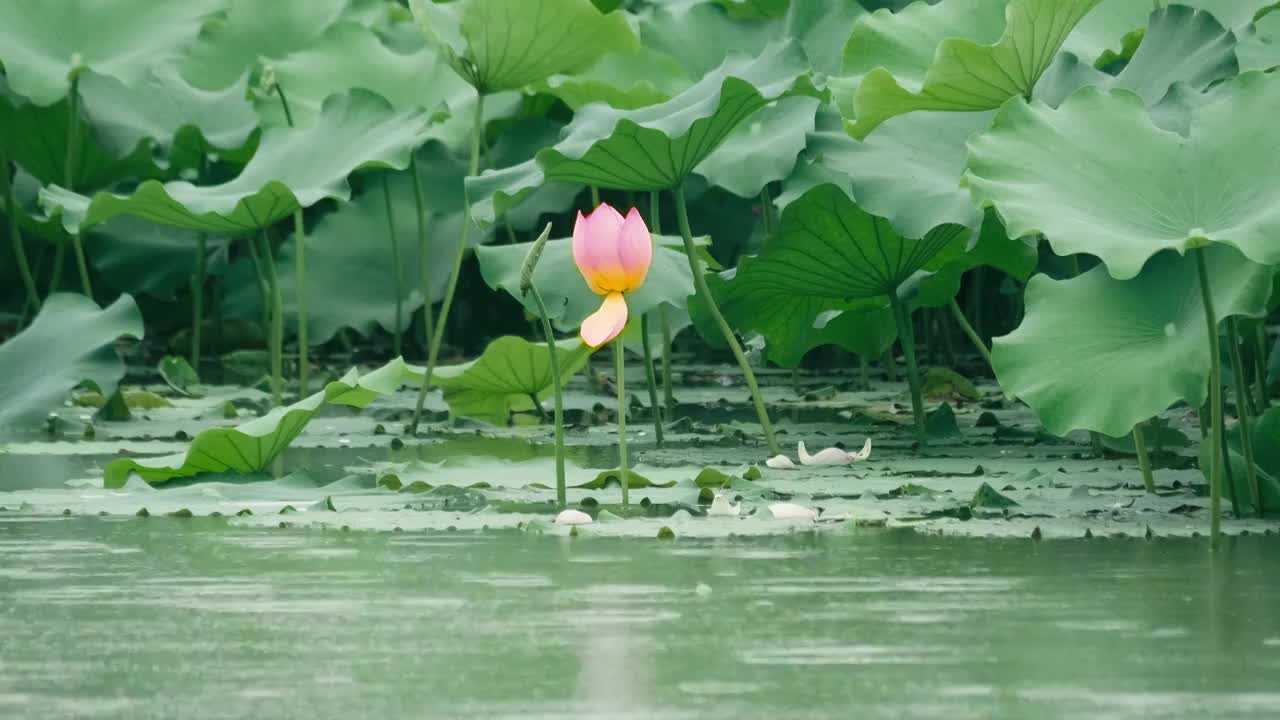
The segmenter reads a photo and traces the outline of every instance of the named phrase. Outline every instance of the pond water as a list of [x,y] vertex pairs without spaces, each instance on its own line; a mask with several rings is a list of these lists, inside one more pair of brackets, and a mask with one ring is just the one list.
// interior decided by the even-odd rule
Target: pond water
[[540,536],[514,532],[409,533],[240,527],[221,519],[51,517],[8,512],[0,516],[0,718],[735,718],[1272,718],[1280,716],[1279,538],[1252,536],[1226,538],[1223,552],[1210,556],[1202,539],[968,540],[882,530],[710,540]]

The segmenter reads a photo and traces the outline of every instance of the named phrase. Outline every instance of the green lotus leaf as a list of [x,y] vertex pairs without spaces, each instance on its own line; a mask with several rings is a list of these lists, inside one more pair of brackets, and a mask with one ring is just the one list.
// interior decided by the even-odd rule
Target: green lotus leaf
[[[69,101],[65,99],[43,107],[26,102],[8,92],[0,78],[0,126],[5,129],[0,135],[0,143],[6,156],[42,185],[67,182],[67,150],[69,131]],[[77,149],[70,179],[75,187],[91,190],[105,187],[126,178],[144,179],[161,177],[164,171],[155,164],[148,146],[136,144],[129,147],[109,147],[98,132],[81,119],[74,141]]]
[[850,31],[858,17],[867,13],[860,4],[846,0],[803,0],[799,2],[793,2],[786,17],[785,35],[797,38],[810,60],[814,70],[829,75],[837,75],[842,71],[845,47],[849,39]]
[[[165,226],[126,216],[121,216],[96,226],[86,232],[84,243],[89,260],[110,287],[136,295],[144,295],[163,300],[174,300],[179,292],[189,288],[192,276],[196,271],[196,250],[199,233]],[[206,265],[208,275],[219,275],[225,265],[228,240],[225,236],[210,236],[205,238],[210,260]]]
[[581,183],[608,188],[636,190],[659,190],[675,187],[718,147],[739,123],[772,101],[793,95],[816,94],[807,78],[807,62],[799,45],[789,41],[772,44],[756,58],[732,58],[692,87],[666,103],[627,112],[599,104],[581,109],[566,129],[563,141],[538,153],[537,161],[547,179]]
[[683,67],[672,57],[649,48],[639,47],[611,52],[603,56],[587,70],[570,75],[553,75],[537,88],[554,95],[575,111],[593,102],[603,102],[620,109],[634,109],[666,101],[691,85],[692,81]]
[[1235,53],[1236,42],[1234,36],[1211,14],[1180,5],[1171,5],[1155,10],[1151,15],[1143,41],[1114,84],[1135,92],[1150,106],[1162,100],[1175,82],[1181,82],[1196,90],[1202,90],[1218,80],[1237,74],[1238,65]]
[[684,68],[689,77],[696,80],[714,71],[724,63],[726,49],[749,55],[759,55],[783,30],[781,19],[760,20],[734,17],[715,1],[687,0],[682,2],[655,3],[640,10],[638,21],[641,45],[672,58]]
[[94,383],[104,397],[112,395],[125,372],[125,365],[112,345],[122,335],[142,339],[144,335],[142,315],[132,297],[123,295],[107,308],[101,308],[92,300],[77,294],[55,293],[46,298],[40,311],[29,327],[0,346],[0,392],[6,400],[0,408],[0,428],[13,429],[39,422],[50,410],[61,407],[70,389],[86,380]]
[[[532,342],[516,336],[503,336],[493,341],[479,358],[465,364],[438,368],[433,375],[433,383],[440,388],[452,414],[501,425],[509,424],[511,411],[534,410],[534,397],[539,401],[549,396],[557,380],[551,372],[549,350],[544,342]],[[590,356],[592,349],[576,337],[556,342],[561,377],[558,382],[564,382],[580,369]]]
[[[1280,513],[1280,408],[1273,407],[1254,420],[1250,427],[1255,462],[1258,478],[1260,502],[1264,514]],[[1241,429],[1238,425],[1229,429],[1226,435],[1228,457],[1230,461],[1229,477],[1235,488],[1233,496],[1228,490],[1228,496],[1234,498],[1234,509],[1242,515],[1256,514],[1256,508],[1252,500],[1252,492],[1249,486],[1246,459],[1243,453],[1241,438]],[[1210,466],[1209,455],[1213,443],[1202,441],[1199,454],[1201,470],[1207,481]]]
[[603,14],[588,0],[459,0],[443,5],[426,0],[413,0],[411,4],[414,14],[427,36],[436,44],[455,71],[483,93],[517,90],[557,74],[585,69],[608,51],[638,46],[638,41],[622,12]]
[[172,63],[198,34],[205,18],[221,9],[224,0],[193,0],[181,2],[155,2],[151,0],[121,0],[109,3],[84,3],[77,0],[42,0],[33,3],[13,2],[0,6],[0,56],[10,88],[38,106],[48,106],[68,96],[73,74],[85,69],[116,78],[128,84],[142,80],[151,68]]
[[725,7],[731,16],[736,17],[752,19],[779,17],[787,13],[791,0],[719,0],[720,4]]
[[795,166],[797,157],[806,145],[806,134],[814,130],[815,113],[820,103],[819,98],[791,95],[767,106],[740,124],[694,171],[712,184],[723,188],[741,197],[757,197],[766,184],[780,180],[790,175]]
[[988,210],[972,248],[966,248],[959,244],[950,245],[932,259],[924,267],[925,272],[919,273],[908,282],[911,304],[916,307],[936,307],[948,304],[959,292],[964,273],[978,267],[992,267],[1019,282],[1025,282],[1035,270],[1039,259],[1035,242],[1026,242],[1008,237],[1003,225],[993,211]]
[[[850,133],[861,140],[888,118],[920,110],[977,111],[995,109],[1012,97],[1029,95],[1040,75],[1048,68],[1060,46],[1079,20],[1101,0],[1007,0],[975,0],[946,0],[933,6],[918,2],[895,14],[883,10],[858,18],[845,55],[845,74],[862,75],[852,99]],[[991,36],[1003,27],[998,39]]]
[[273,0],[267,3],[256,0],[219,0],[219,4],[226,6],[225,14],[206,24],[196,42],[192,44],[179,66],[181,74],[191,82],[204,89],[222,89],[234,83],[263,62],[267,64],[315,44],[329,26],[343,19],[349,0]]
[[[358,87],[379,94],[398,112],[422,108],[436,113],[444,107],[468,101],[475,95],[473,89],[448,68],[444,60],[427,47],[411,53],[398,53],[385,46],[372,30],[352,22],[342,22],[329,27],[314,44],[273,62],[274,79],[284,90],[295,126],[311,125],[320,114],[325,98]],[[272,94],[257,98],[257,110],[266,125],[279,126],[288,124],[279,98]]]
[[[577,330],[584,319],[599,308],[602,298],[590,290],[574,263],[570,238],[547,241],[532,278],[545,303],[550,320],[563,331]],[[665,303],[676,308],[686,308],[688,297],[695,292],[687,256],[683,252],[683,241],[678,237],[654,236],[655,249],[651,266],[645,282],[640,288],[626,295],[631,318],[637,318]],[[505,290],[522,303],[529,312],[537,315],[536,302],[520,293],[520,275],[530,243],[499,245],[477,248],[476,253],[485,282],[492,288]],[[709,243],[709,238],[695,238],[698,244],[704,246]]]
[[[1136,277],[1117,281],[1102,264],[1073,279],[1058,281],[1041,274],[1032,278],[1026,289],[1026,316],[1014,333],[994,339],[993,368],[1003,389],[1032,406],[1048,430],[1060,435],[1080,428],[1120,437],[1137,423],[1161,412],[1180,400],[1197,407],[1205,400],[1210,362],[1198,272],[1193,258],[1164,250],[1153,257]],[[1272,269],[1248,261],[1234,248],[1216,245],[1204,249],[1216,313],[1221,318],[1233,315],[1262,316],[1271,287]]]
[[[1096,62],[1100,64],[1114,58],[1129,58],[1128,50],[1138,45],[1153,7],[1151,3],[1133,2],[1129,0],[1103,0],[1078,23],[1063,45],[1063,49],[1091,64]],[[1176,3],[1160,3],[1169,7],[1183,6],[1208,11],[1223,25],[1232,29],[1244,27],[1254,18],[1255,13],[1271,4],[1275,0],[1180,0]]]
[[[394,333],[396,326],[396,263],[391,241],[394,236],[400,256],[401,332],[407,331],[414,312],[422,306],[421,275],[423,265],[419,250],[415,196],[409,171],[387,174],[385,188],[381,178],[369,177],[363,192],[319,220],[306,234],[306,294],[309,343],[324,344],[344,327],[369,337],[377,326]],[[466,168],[437,143],[430,143],[418,152],[418,170],[423,186],[440,189],[429,194],[426,218],[429,284],[433,304],[443,298],[463,221],[461,187]],[[229,316],[250,319],[263,317],[262,294],[251,261],[242,261],[233,266],[226,281],[225,311]],[[296,318],[296,244],[291,237],[278,249],[276,263],[287,322],[292,326]],[[468,240],[472,246],[487,241],[488,233],[472,232]],[[391,200],[392,227],[387,220],[387,191]]]
[[[783,367],[796,367],[809,350],[826,345],[837,345],[847,350],[872,356],[880,356],[897,338],[896,324],[885,300],[877,299],[844,300],[798,294],[792,284],[778,279],[766,267],[757,271],[758,258],[744,257],[734,270],[708,276],[708,284],[723,314],[738,330],[757,332],[766,339],[766,353],[768,360]],[[715,336],[719,331],[711,323],[710,318],[699,318],[705,335]],[[703,309],[700,303],[694,303],[694,314]]]
[[[1280,200],[1268,180],[1275,168],[1270,155],[1255,150],[1274,125],[1263,121],[1280,111],[1280,79],[1250,72],[1222,86],[1208,102],[1190,111],[1190,138],[1157,128],[1137,94],[1121,90],[1105,93],[1090,87],[1077,92],[1055,111],[1040,103],[1011,102],[998,114],[991,130],[969,141],[970,155],[965,179],[977,200],[998,209],[1013,237],[1042,231],[1058,254],[1091,253],[1101,258],[1115,278],[1134,278],[1149,257],[1166,248],[1181,251],[1210,242],[1233,244],[1252,260],[1270,265],[1280,261],[1280,246],[1273,241],[1280,228]],[[1256,131],[1242,130],[1241,119],[1259,124]],[[1208,183],[1214,193],[1198,191]]]
[[428,121],[425,111],[395,112],[385,99],[362,90],[329,98],[317,123],[305,128],[271,128],[263,134],[258,150],[239,176],[225,184],[199,187],[183,181],[142,183],[130,196],[102,192],[88,198],[55,186],[41,192],[42,205],[62,210],[64,224],[69,231],[89,227],[119,215],[132,215],[179,228],[228,234],[252,232],[288,216],[298,207],[307,207],[325,198],[349,198],[348,174],[363,167],[407,167],[411,151],[425,139]]
[[80,91],[85,115],[105,148],[116,156],[131,152],[147,142],[172,165],[197,169],[204,154],[214,150],[235,150],[244,146],[257,126],[258,119],[246,97],[248,76],[222,90],[208,91],[191,86],[171,65],[158,68],[133,85],[127,85],[114,78],[87,72],[80,78]]
[[1239,62],[1241,71],[1270,70],[1280,66],[1280,12],[1270,12],[1257,20],[1245,31],[1240,39],[1236,52]]
[[104,467],[104,486],[108,488],[122,487],[133,472],[148,483],[157,484],[178,478],[186,478],[206,473],[252,473],[264,471],[302,432],[310,421],[323,406],[331,404],[365,407],[377,397],[395,392],[403,383],[414,379],[414,372],[399,358],[361,377],[354,368],[338,381],[328,383],[324,389],[291,405],[276,408],[265,415],[234,427],[209,429],[198,433],[186,451],[172,455],[142,459],[118,457]]
[[[494,222],[499,215],[516,230],[534,230],[543,214],[560,213],[569,210],[582,190],[580,184],[549,182],[518,194],[518,198],[509,199],[499,196],[489,195],[484,202],[477,202],[477,194],[487,194],[478,178],[468,177],[466,181],[467,194],[472,198],[472,216],[481,226]],[[537,172],[536,165],[532,159],[537,150],[557,142],[564,125],[545,117],[527,117],[514,122],[491,147],[487,157],[495,166],[517,168],[526,162]],[[500,208],[502,212],[495,217],[495,211]]]

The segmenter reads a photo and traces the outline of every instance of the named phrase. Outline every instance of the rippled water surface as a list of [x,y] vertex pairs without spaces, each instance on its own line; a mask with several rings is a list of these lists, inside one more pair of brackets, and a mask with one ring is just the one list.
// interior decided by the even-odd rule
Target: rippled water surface
[[9,718],[951,718],[1280,718],[1280,540],[1274,537],[1237,537],[1215,558],[1196,540],[1005,541],[940,539],[888,532],[721,541],[573,539],[504,534],[388,534],[234,528],[217,519],[36,518],[0,516],[0,717]]

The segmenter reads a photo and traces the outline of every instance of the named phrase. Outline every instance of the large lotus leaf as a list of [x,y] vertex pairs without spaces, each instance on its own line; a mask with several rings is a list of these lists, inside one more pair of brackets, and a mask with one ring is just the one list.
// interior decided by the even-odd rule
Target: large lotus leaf
[[[1131,0],[1103,0],[1078,23],[1063,45],[1063,49],[1091,64],[1114,56],[1124,56],[1125,48],[1134,45],[1141,36],[1153,7],[1151,3],[1135,2]],[[1234,29],[1247,25],[1258,11],[1271,4],[1275,0],[1180,0],[1176,3],[1158,3],[1169,7],[1183,6],[1204,10],[1211,13],[1222,25]]]
[[[516,230],[529,230],[535,227],[544,213],[562,213],[571,208],[582,187],[575,183],[547,182],[520,195],[515,205],[505,202],[495,204],[498,198],[483,190],[484,178],[468,177],[466,181],[467,194],[472,198],[472,218],[483,226],[494,222],[500,216]],[[538,150],[556,142],[564,126],[548,118],[534,116],[515,121],[491,147],[487,156],[492,164],[501,167],[532,167],[537,171],[532,159]],[[484,202],[477,202],[477,196],[486,196]]]
[[1055,111],[1039,103],[1011,102],[998,114],[991,130],[971,140],[969,163],[965,178],[979,202],[997,207],[1014,237],[1042,231],[1059,254],[1090,253],[1103,259],[1113,276],[1123,279],[1135,276],[1149,257],[1166,248],[1182,250],[1211,242],[1231,243],[1254,261],[1270,264],[1280,261],[1280,245],[1273,241],[1280,229],[1280,197],[1270,180],[1280,168],[1280,158],[1256,149],[1277,131],[1267,120],[1280,112],[1280,79],[1250,72],[1223,86],[1209,102],[1190,111],[1190,138],[1156,128],[1140,98],[1128,91],[1101,92],[1091,87],[1080,90]]
[[690,77],[696,79],[714,71],[724,63],[726,49],[749,55],[756,55],[763,51],[769,43],[780,35],[783,23],[778,20],[759,21],[733,17],[716,3],[698,0],[672,2],[645,7],[639,14],[639,29],[642,45],[674,59],[683,67]]
[[575,111],[592,102],[603,102],[620,109],[632,109],[667,101],[693,83],[687,72],[674,58],[650,48],[640,47],[610,52],[602,57],[588,69],[571,75],[553,75],[539,89],[554,95]]
[[1142,43],[1116,81],[1116,86],[1132,90],[1149,105],[1154,105],[1163,98],[1175,82],[1184,82],[1192,89],[1201,90],[1216,81],[1237,73],[1238,65],[1235,53],[1236,39],[1213,15],[1180,5],[1170,5],[1153,11]]
[[[70,114],[69,101],[65,99],[44,107],[25,102],[9,92],[0,77],[0,126],[4,129],[0,136],[0,145],[5,155],[42,184],[67,183],[67,152]],[[154,162],[149,147],[140,145],[124,148],[109,148],[93,127],[81,118],[74,140],[76,151],[70,180],[75,187],[87,190],[99,189],[124,179],[160,177],[161,171]]]
[[[1205,399],[1210,362],[1200,285],[1194,258],[1166,250],[1153,257],[1136,277],[1117,281],[1102,264],[1073,279],[1058,281],[1041,274],[1032,278],[1026,290],[1026,316],[1016,331],[994,340],[993,367],[1003,389],[1030,405],[1050,431],[1061,435],[1075,429],[1087,429],[1113,436],[1124,436],[1137,422],[1158,414],[1179,400],[1198,407]],[[1271,269],[1248,261],[1233,248],[1217,245],[1204,249],[1217,316],[1263,315],[1271,286]]]
[[[156,150],[184,167],[198,167],[201,154],[214,150],[235,150],[245,145],[259,121],[246,97],[248,79],[247,75],[223,91],[207,91],[192,86],[171,66],[161,66],[133,85],[127,85],[117,79],[92,73],[83,74],[80,81],[80,91],[85,114],[105,148],[116,155],[131,153],[143,143],[153,143]],[[183,135],[184,128],[195,131],[195,135]],[[183,152],[185,156],[180,159],[172,157]]]
[[112,346],[121,335],[142,339],[144,335],[142,316],[131,296],[123,295],[105,309],[83,295],[57,293],[46,298],[40,312],[26,329],[0,346],[0,397],[5,398],[0,408],[0,429],[37,423],[51,410],[60,407],[71,389],[85,380],[93,382],[105,396],[110,396],[125,373],[124,364]]
[[[895,14],[881,11],[860,17],[845,52],[845,72],[862,75],[852,100],[850,133],[861,139],[890,117],[921,110],[976,111],[995,109],[1012,97],[1029,95],[1040,75],[1048,68],[1061,44],[1080,19],[1101,0],[1007,0],[975,0],[945,0],[934,7],[919,2]],[[999,40],[992,42],[992,31],[1003,27]]]
[[[574,264],[570,238],[547,241],[532,279],[544,301],[550,320],[563,330],[576,330],[585,318],[599,308],[602,298],[591,291]],[[645,283],[638,289],[626,295],[631,318],[637,318],[665,303],[678,308],[686,308],[688,296],[694,293],[693,280],[681,239],[676,237],[654,236],[655,252]],[[497,245],[478,248],[476,252],[482,275],[489,287],[505,290],[522,303],[532,314],[538,311],[532,297],[522,296],[519,289],[521,272],[530,243],[512,245]],[[709,239],[697,238],[698,245],[706,245]]]
[[264,471],[305,428],[309,422],[323,406],[330,404],[364,407],[378,397],[395,392],[404,383],[414,379],[415,373],[398,357],[383,367],[360,376],[354,368],[339,380],[327,384],[323,390],[288,406],[276,408],[265,415],[234,427],[209,429],[198,433],[186,451],[171,455],[144,459],[120,458],[109,462],[104,469],[104,487],[121,488],[133,472],[149,483],[156,484],[206,473],[213,474],[230,472],[251,473]]
[[[364,192],[320,219],[306,235],[306,293],[309,343],[324,344],[343,328],[350,328],[367,337],[378,327],[393,333],[396,326],[396,264],[390,236],[394,233],[400,256],[401,332],[407,331],[413,313],[422,306],[421,271],[414,193],[407,170],[389,176],[386,189],[390,194],[394,227],[389,227],[386,210],[386,195],[381,179],[371,178]],[[460,191],[437,193],[458,196],[456,208],[436,200],[444,208],[429,208],[426,214],[429,285],[432,303],[440,301],[444,294],[463,222]],[[249,319],[262,317],[262,295],[251,262],[236,263],[227,281],[226,312],[231,316]],[[275,260],[287,319],[291,324],[296,318],[296,244],[292,236],[280,249]],[[442,146],[432,143],[418,153],[419,173],[426,182],[432,174],[454,171],[448,186],[460,188],[464,170],[452,158],[442,157]],[[471,246],[487,241],[488,233],[471,232],[468,239]]]
[[[836,345],[855,352],[878,356],[896,339],[896,325],[884,299],[843,300],[798,293],[794,285],[772,272],[767,263],[762,264],[758,258],[744,257],[734,270],[708,276],[708,284],[723,314],[740,331],[755,331],[766,339],[766,353],[769,361],[784,367],[796,367],[809,350],[824,345]],[[702,308],[695,303],[695,312]]]
[[[501,425],[508,424],[511,411],[534,410],[534,397],[540,401],[551,392],[557,380],[551,371],[550,354],[546,342],[532,342],[516,336],[503,336],[493,341],[479,358],[465,364],[438,368],[433,375],[433,383],[440,388],[452,414]],[[556,342],[560,373],[559,382],[563,383],[581,368],[593,350],[576,337]]]
[[578,112],[561,142],[538,153],[537,159],[546,178],[618,189],[659,190],[675,187],[715,149],[739,123],[771,101],[797,94],[815,94],[807,78],[807,62],[800,47],[792,41],[771,44],[757,58],[729,58],[719,69],[668,102],[636,110],[623,111],[600,104],[589,106]]
[[743,18],[756,19],[778,17],[787,14],[791,0],[719,0],[719,3],[727,9],[730,15]]
[[622,12],[603,14],[588,0],[460,0],[446,4],[437,4],[429,0],[413,0],[411,4],[415,16],[431,40],[439,46],[454,69],[481,92],[516,90],[556,74],[585,69],[608,51],[638,46],[638,41]]
[[[1280,513],[1280,408],[1272,407],[1254,420],[1250,427],[1255,465],[1258,471],[1259,496],[1264,513]],[[1228,431],[1226,438],[1231,467],[1230,477],[1235,486],[1235,509],[1245,515],[1256,513],[1248,483],[1248,474],[1241,441],[1241,429],[1238,425]],[[1213,444],[1202,440],[1200,455],[1200,466],[1207,479],[1209,470],[1208,453]]]
[[[199,233],[160,225],[124,215],[97,226],[86,233],[85,242],[88,259],[103,277],[108,286],[137,295],[145,295],[164,300],[173,300],[179,292],[187,289],[196,270],[196,250]],[[208,236],[205,247],[212,258],[221,258],[218,262],[210,261],[205,264],[208,275],[219,274],[225,266],[226,249],[229,241],[225,236]]]
[[887,219],[875,216],[856,206],[844,191],[832,184],[817,186],[788,206],[783,213],[779,232],[755,264],[755,271],[773,276],[775,282],[797,295],[844,300],[885,296],[899,288],[940,254],[955,246],[963,248],[972,231],[962,225],[948,224],[935,227],[918,239],[906,238],[899,234]]
[[410,152],[426,138],[428,119],[425,111],[395,112],[383,98],[363,90],[329,98],[317,123],[306,128],[272,128],[264,132],[258,150],[239,176],[223,185],[196,186],[184,181],[142,183],[130,196],[99,192],[90,199],[55,186],[41,193],[42,204],[62,209],[64,226],[70,231],[94,225],[119,215],[131,215],[180,228],[232,234],[252,232],[290,215],[298,206],[307,207],[325,198],[349,198],[348,175],[359,168],[373,166],[407,168]]
[[[352,22],[343,22],[332,26],[313,44],[273,63],[275,79],[285,93],[295,125],[302,126],[314,123],[327,97],[359,87],[382,95],[398,112],[420,108],[435,112],[453,100],[475,95],[469,85],[449,69],[443,59],[427,47],[404,55],[385,46],[372,30]],[[273,94],[258,98],[257,109],[266,125],[287,125],[280,100]]]
[[221,89],[233,84],[262,61],[270,62],[312,45],[319,39],[326,28],[342,19],[349,0],[272,0],[268,3],[257,0],[220,0],[220,4],[228,5],[225,15],[207,24],[179,66],[183,76],[198,86],[207,89]]
[[51,105],[68,95],[73,71],[87,69],[131,83],[141,80],[150,68],[172,62],[197,35],[205,18],[220,9],[224,0],[185,0],[181,2],[156,2],[152,0],[116,0],[86,3],[81,0],[40,0],[36,2],[7,2],[0,5],[0,59],[12,90],[41,106]]
[[853,0],[803,0],[791,3],[786,19],[786,34],[799,40],[816,71],[829,75],[837,75],[842,71],[845,46],[849,39],[850,31],[858,17],[866,13],[862,6]]
[[790,175],[795,166],[797,157],[806,145],[806,135],[814,130],[815,114],[820,103],[818,98],[803,96],[785,97],[762,109],[741,124],[694,171],[712,184],[723,188],[741,197],[757,197],[766,184],[780,180]]
[[949,246],[933,258],[923,269],[928,272],[918,273],[909,284],[911,303],[917,307],[936,307],[948,304],[959,292],[963,274],[969,270],[982,266],[995,268],[1019,282],[1025,282],[1037,268],[1039,256],[1034,238],[1028,243],[1008,237],[1004,227],[994,211],[988,210],[972,248],[966,248],[958,244]]
[[1262,70],[1271,70],[1280,65],[1280,12],[1270,12],[1255,22],[1241,37],[1236,51],[1241,71]]

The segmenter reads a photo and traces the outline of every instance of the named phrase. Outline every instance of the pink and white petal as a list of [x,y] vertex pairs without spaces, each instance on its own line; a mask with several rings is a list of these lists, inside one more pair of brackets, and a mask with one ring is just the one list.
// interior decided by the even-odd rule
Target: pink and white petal
[[637,208],[632,208],[626,217],[619,233],[618,255],[626,275],[627,290],[632,290],[642,286],[652,261],[653,247],[652,236]]
[[600,308],[594,313],[583,321],[580,332],[582,340],[592,348],[598,348],[614,339],[622,332],[626,325],[628,317],[628,309],[625,299],[621,293],[614,292],[607,295]]
[[624,222],[624,218],[617,210],[607,203],[602,203],[586,217],[589,231],[592,235],[614,241]]
[[612,248],[613,242],[607,239],[603,240],[593,232],[590,219],[577,212],[572,240],[572,250],[575,263],[592,291],[602,295],[608,293],[612,278],[618,273],[616,253]]

